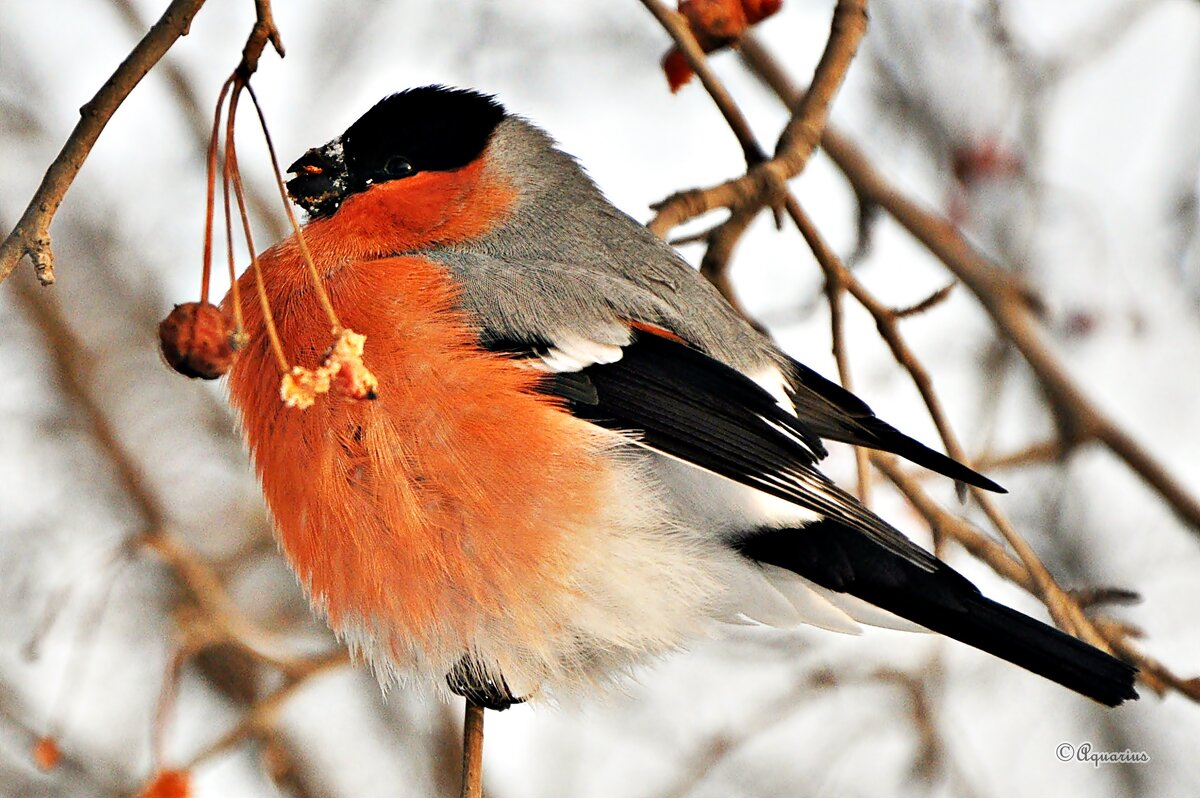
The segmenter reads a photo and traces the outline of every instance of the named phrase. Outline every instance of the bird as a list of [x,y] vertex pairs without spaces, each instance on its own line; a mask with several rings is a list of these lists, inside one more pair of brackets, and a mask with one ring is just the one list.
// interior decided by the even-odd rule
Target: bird
[[[385,685],[416,682],[497,711],[525,701],[555,701],[620,684],[633,670],[735,624],[819,628],[855,634],[865,625],[941,633],[1112,707],[1135,697],[1133,665],[986,597],[970,581],[907,537],[817,470],[828,440],[890,452],[958,482],[1002,492],[995,482],[885,423],[858,397],[794,359],[750,325],[672,248],[608,201],[583,168],[544,131],[481,91],[436,85],[408,89],[383,98],[335,138],[304,153],[290,168],[286,191],[306,215],[302,232],[322,284],[344,326],[366,336],[363,360],[380,381],[372,401],[329,395],[305,411],[283,408],[260,302],[244,303],[246,344],[230,371],[228,385],[282,548],[315,610]],[[287,237],[258,256],[266,297],[289,363],[317,364],[331,339],[295,237]],[[255,278],[250,268],[239,278],[243,296],[252,296]]]

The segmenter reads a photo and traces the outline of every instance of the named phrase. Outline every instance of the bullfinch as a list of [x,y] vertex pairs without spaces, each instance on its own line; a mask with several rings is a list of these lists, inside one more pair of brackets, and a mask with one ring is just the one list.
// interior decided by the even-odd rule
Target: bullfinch
[[[482,93],[431,85],[387,96],[331,142],[308,151],[291,166],[290,195],[309,215],[303,232],[326,290],[345,327],[366,335],[365,363],[380,379],[374,402],[329,395],[305,411],[284,408],[258,302],[244,306],[249,343],[230,373],[229,385],[284,552],[316,610],[384,682],[424,678],[489,709],[589,690],[728,622],[858,632],[859,624],[940,632],[1110,706],[1135,697],[1133,666],[984,596],[968,580],[910,540],[817,470],[828,440],[888,451],[961,482],[1000,491],[994,482],[892,428],[854,395],[791,358],[750,326],[673,249],[607,201],[574,159],[538,128]],[[265,290],[289,362],[314,365],[331,338],[293,237],[260,255]],[[250,271],[240,278],[244,296],[254,291]]]

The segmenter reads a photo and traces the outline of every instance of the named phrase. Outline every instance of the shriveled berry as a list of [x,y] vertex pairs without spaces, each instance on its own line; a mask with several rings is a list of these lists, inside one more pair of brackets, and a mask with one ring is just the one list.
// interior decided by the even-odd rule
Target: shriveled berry
[[185,770],[164,770],[157,772],[153,780],[144,787],[143,791],[138,794],[138,798],[188,798],[192,794],[190,777],[190,773]]
[[36,740],[33,752],[34,761],[41,770],[46,771],[53,770],[60,762],[62,754],[55,740],[47,735]]
[[178,305],[159,325],[160,347],[166,361],[175,371],[192,378],[215,379],[226,373],[233,362],[239,342],[234,322],[214,304],[193,302]]

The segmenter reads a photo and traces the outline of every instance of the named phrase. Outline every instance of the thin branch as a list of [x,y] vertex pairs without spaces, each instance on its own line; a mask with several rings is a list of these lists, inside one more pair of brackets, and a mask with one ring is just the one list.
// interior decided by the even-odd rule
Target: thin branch
[[188,655],[187,649],[177,648],[171,653],[163,679],[153,721],[151,740],[151,771],[156,772],[164,767],[167,731],[176,702],[182,670]]
[[463,729],[463,746],[461,798],[482,798],[482,758],[485,709],[468,699],[466,702]]
[[1034,551],[1000,510],[991,494],[972,486],[971,494],[992,524],[1015,552],[1029,573],[1035,587],[1035,593],[1046,606],[1059,627],[1103,649],[1111,650],[1111,646],[1095,630],[1077,605],[1057,582]]
[[[1178,518],[1196,534],[1200,534],[1200,502],[1131,436],[1106,416],[1082,391],[1043,339],[1036,304],[1021,281],[976,251],[949,222],[917,204],[890,184],[851,141],[827,127],[822,137],[822,147],[861,196],[885,209],[952,272],[977,298],[1003,337],[1011,341],[1031,368],[1048,399],[1066,452],[1092,440],[1100,443],[1121,460],[1166,501]],[[748,66],[768,84],[785,104],[792,105],[800,95],[764,48],[750,37],[744,41],[741,50]]]
[[758,330],[766,335],[766,330],[752,318],[741,303],[729,277],[729,268],[734,250],[757,213],[756,209],[736,209],[727,220],[708,233],[704,238],[706,246],[700,265],[700,273],[711,283],[733,308]]
[[[660,237],[678,225],[717,208],[759,208],[766,204],[775,205],[787,182],[801,172],[821,139],[833,98],[842,84],[867,26],[867,0],[838,0],[833,13],[830,35],[814,75],[811,90],[796,107],[778,142],[774,157],[749,169],[745,175],[707,189],[694,189],[674,194],[655,206],[656,216],[646,225]],[[718,80],[703,80],[705,73],[711,76],[707,61],[689,28],[678,21],[670,25],[664,15],[671,13],[656,0],[642,0],[664,26],[714,99],[720,96],[719,106],[735,106]],[[747,153],[759,148],[748,128],[734,130]]]
[[922,300],[909,306],[892,309],[891,314],[898,319],[924,314],[946,300],[957,283],[952,281]]
[[22,257],[29,255],[40,283],[47,285],[54,283],[54,260],[50,241],[49,226],[66,193],[109,120],[136,86],[179,38],[187,34],[194,16],[203,5],[204,0],[173,0],[167,9],[90,101],[80,109],[80,119],[62,149],[51,164],[35,194],[17,224],[0,246],[0,282],[7,278]]
[[671,36],[708,93],[715,103],[742,147],[748,167],[766,161],[766,155],[757,142],[746,118],[710,67],[701,47],[684,17],[677,12],[670,9],[658,0],[640,0]]
[[833,13],[830,36],[827,45],[817,66],[809,89],[795,109],[777,144],[775,157],[781,176],[787,179],[799,173],[819,143],[827,122],[832,101],[843,82],[867,28],[868,21],[867,0],[838,0]]
[[[854,391],[852,374],[845,342],[843,305],[842,300],[845,288],[839,275],[830,280],[831,274],[826,272],[825,292],[830,309],[830,319],[832,350],[838,370],[840,383],[849,391]],[[866,506],[870,506],[872,482],[869,467],[868,451],[862,447],[854,447],[857,482],[857,497]]]
[[[1041,344],[1034,327],[1038,305],[1018,279],[991,263],[973,249],[947,222],[925,211],[884,182],[858,151],[826,129],[823,138],[827,149],[863,197],[887,209],[951,269],[952,273],[975,293],[1004,334],[1016,344],[1040,378],[1054,408],[1064,403],[1063,396],[1071,400],[1067,407],[1075,412],[1071,419],[1097,424],[1085,430],[1093,437],[1102,440],[1117,428],[1098,424],[1099,416],[1065,375],[1065,370]],[[1169,684],[1195,699],[1200,693],[1200,680],[1180,680],[1121,639],[1104,636],[1071,594],[1063,590],[987,493],[971,487],[973,497],[995,527],[1016,553],[1019,561],[992,556],[1000,568],[1031,589],[1047,607],[1058,626],[1103,649],[1122,652],[1146,671],[1145,682],[1155,690]],[[785,207],[827,274],[832,274],[874,317],[878,330],[891,349],[895,359],[911,374],[952,458],[967,462],[948,424],[929,377],[898,331],[898,313],[879,302],[838,260],[793,196],[784,188]],[[1078,429],[1065,427],[1059,410],[1060,434],[1065,443],[1078,442]],[[751,41],[747,60],[768,63],[766,54]],[[930,522],[937,542],[938,530],[949,526],[942,517]],[[782,81],[782,70],[764,69],[763,74]],[[1164,471],[1157,475],[1161,485],[1172,478]],[[1138,471],[1137,458],[1125,458]],[[976,543],[987,538],[975,535]],[[1169,491],[1160,491],[1170,501]]]
[[985,471],[1013,468],[1037,464],[1061,462],[1067,453],[1058,438],[1036,442],[1013,452],[997,455],[984,454],[975,460],[977,467]]
[[926,520],[933,530],[947,538],[958,541],[971,555],[985,563],[1002,577],[1022,587],[1032,594],[1036,594],[1036,587],[1025,566],[1005,550],[999,543],[985,535],[967,520],[944,509],[925,492],[918,477],[914,474],[901,468],[897,456],[873,451],[870,456],[872,462]]

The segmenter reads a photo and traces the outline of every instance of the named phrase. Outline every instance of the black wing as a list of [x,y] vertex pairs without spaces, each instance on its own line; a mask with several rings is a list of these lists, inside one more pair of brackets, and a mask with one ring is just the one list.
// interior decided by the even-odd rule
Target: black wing
[[991,480],[955,460],[920,443],[879,419],[865,402],[839,385],[827,379],[798,361],[790,360],[790,397],[795,405],[797,416],[816,434],[823,438],[893,453],[919,465],[957,480],[991,491],[1002,493],[1007,491]]
[[[640,444],[850,525],[889,551],[927,571],[936,568],[935,559],[861,505],[854,497],[840,489],[812,466],[826,454],[820,439],[805,423],[780,406],[770,394],[745,375],[685,344],[650,333],[636,333],[618,362],[592,365],[578,371],[546,374],[544,391],[563,398],[572,414],[606,428],[633,434]],[[552,344],[489,340],[488,348],[513,354],[545,354]]]
[[[907,453],[915,451],[946,473],[944,460],[979,481],[983,477],[909,439],[880,420],[859,399],[797,363],[797,417],[784,410],[767,391],[739,372],[678,341],[650,333],[635,333],[618,361],[546,374],[543,390],[564,399],[571,413],[603,427],[634,434],[640,444],[823,514],[825,518],[798,529],[746,529],[733,546],[746,557],[790,570],[834,591],[843,592],[1014,663],[1110,706],[1137,697],[1133,685],[1136,669],[1049,626],[987,599],[967,580],[895,530],[813,468],[825,452],[817,435]],[[488,341],[490,347],[517,357],[547,355],[554,346],[547,342]]]

